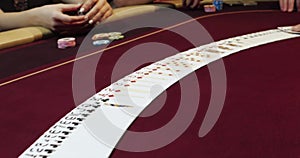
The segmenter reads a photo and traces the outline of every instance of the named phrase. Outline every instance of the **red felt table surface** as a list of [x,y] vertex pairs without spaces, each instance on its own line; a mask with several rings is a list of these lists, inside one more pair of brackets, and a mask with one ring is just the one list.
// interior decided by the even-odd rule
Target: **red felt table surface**
[[[224,106],[221,114],[217,122],[210,132],[203,138],[198,138],[198,132],[209,104],[211,92],[211,80],[208,68],[204,67],[196,71],[200,92],[200,98],[198,110],[194,119],[185,132],[173,142],[162,148],[153,151],[143,152],[130,152],[118,150],[114,150],[111,157],[202,157],[216,158],[227,157],[300,157],[300,129],[299,125],[300,115],[300,99],[299,95],[300,89],[298,82],[300,78],[299,72],[300,68],[298,58],[300,57],[298,53],[300,38],[277,42],[245,50],[223,59],[226,71],[227,88]],[[56,49],[56,39],[49,39],[22,46],[4,50],[0,52],[1,60],[1,83],[5,83],[0,88],[1,107],[0,153],[2,157],[15,157],[19,155],[53,124],[75,107],[72,90],[73,60],[79,47],[63,50]],[[298,13],[282,13],[278,11],[261,11],[254,11],[224,12],[196,19],[207,29],[214,41],[253,32],[276,28],[278,26],[295,24],[300,17]],[[136,39],[159,29],[150,29],[143,31],[134,31],[123,40],[111,44],[116,47],[103,52],[96,70],[95,81],[95,89],[98,91],[110,85],[113,69],[120,56],[133,47],[144,43],[155,42],[168,44],[180,51],[194,47],[190,42],[169,31],[158,32],[140,39]],[[167,99],[162,109],[154,115],[146,118],[140,117],[131,125],[130,130],[137,131],[150,131],[162,126],[170,121],[177,111],[181,93],[180,86],[177,82],[166,91]],[[101,48],[89,46],[83,54],[89,54]],[[87,63],[93,61],[96,55],[83,58],[80,62]],[[90,92],[85,92],[78,101],[83,101],[91,96]],[[192,16],[197,17],[197,11],[189,11]],[[82,37],[78,37],[78,43],[84,42]],[[131,71],[124,71],[120,76],[125,75]],[[18,78],[28,74],[32,75],[25,78]],[[83,74],[90,72],[88,68],[84,70]],[[6,82],[19,79],[12,83]],[[132,42],[123,43],[132,40]]]

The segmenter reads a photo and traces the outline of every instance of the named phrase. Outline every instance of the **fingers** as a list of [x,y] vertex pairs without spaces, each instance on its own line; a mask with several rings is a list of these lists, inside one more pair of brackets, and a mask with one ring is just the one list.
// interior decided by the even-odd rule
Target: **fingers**
[[86,12],[92,8],[98,1],[99,0],[86,0],[82,5],[80,9],[80,12]]
[[112,15],[112,9],[110,5],[105,1],[107,0],[99,0],[91,10],[86,14],[86,18],[90,19],[89,22],[89,24],[93,24],[103,20],[107,18],[108,16]]
[[63,12],[67,12],[76,11],[80,8],[81,4],[60,4],[61,11]]
[[190,7],[191,8],[198,8],[198,7],[200,4],[200,0],[194,0],[194,1]]
[[80,5],[81,4],[59,4],[57,10],[54,14],[55,14],[53,18],[54,18],[54,20],[62,21],[62,22],[66,23],[83,22],[84,22],[85,19],[84,16],[72,16],[65,14],[64,13],[64,12],[77,11],[79,9]]
[[294,4],[295,0],[287,0],[288,2],[287,6],[288,4],[288,12],[292,12],[294,8]]
[[101,21],[103,21],[108,18],[108,17],[112,15],[113,11],[112,13],[112,10],[107,10],[109,11],[105,12],[106,13],[102,16]]
[[183,0],[183,6],[186,7],[194,9],[192,8],[198,8],[200,5],[201,0]]
[[193,0],[184,0],[183,3],[183,4],[185,7],[189,7],[191,5],[192,1]]
[[100,13],[101,14],[102,11],[104,15],[104,9],[103,11],[104,7],[103,9],[104,4],[102,0],[101,0],[96,4],[95,5],[86,15],[86,18],[91,20],[89,20],[89,23],[92,24],[98,20],[96,19],[99,15],[97,17],[96,15]]
[[280,5],[281,11],[286,12],[287,10],[287,3],[286,5],[287,0],[281,0],[279,1]]
[[292,31],[300,32],[300,24],[296,25],[292,27]]
[[295,0],[281,0],[279,1],[280,5],[281,11],[286,12],[292,12],[294,8],[294,4]]
[[[84,4],[60,4],[59,11],[54,17],[55,20],[60,21],[63,23],[68,24],[82,24],[88,21],[90,25],[104,20],[111,15],[112,15],[112,8],[106,0],[86,0]],[[63,12],[74,11],[78,11],[78,10],[82,11],[82,9],[86,11],[88,11],[85,16],[72,16],[65,14],[63,14]]]
[[79,22],[83,22],[85,21],[85,17],[83,16],[72,16],[61,13],[57,13],[57,15],[53,18],[56,20],[61,21],[65,23],[72,23]]

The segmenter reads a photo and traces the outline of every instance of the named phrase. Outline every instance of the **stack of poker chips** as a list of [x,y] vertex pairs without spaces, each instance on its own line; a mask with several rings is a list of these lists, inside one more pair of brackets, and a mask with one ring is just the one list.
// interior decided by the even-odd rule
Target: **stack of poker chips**
[[65,37],[67,38],[62,38],[57,41],[58,48],[60,49],[64,49],[70,47],[75,47],[76,45],[76,39],[73,37]]
[[221,11],[223,8],[223,0],[214,0],[212,1],[213,3],[209,5],[204,5],[204,11],[207,12],[212,12]]
[[204,11],[207,12],[216,12],[216,7],[213,5],[204,5]]
[[215,7],[217,11],[219,11],[223,9],[223,0],[213,0],[213,4]]
[[110,32],[108,33],[101,33],[93,35],[92,39],[93,41],[93,45],[97,45],[96,46],[109,44],[111,41],[123,39],[124,37],[121,32]]

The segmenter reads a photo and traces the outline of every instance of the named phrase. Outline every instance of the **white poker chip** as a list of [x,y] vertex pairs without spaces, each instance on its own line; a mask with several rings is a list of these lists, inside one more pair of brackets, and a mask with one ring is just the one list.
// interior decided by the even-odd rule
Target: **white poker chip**
[[109,32],[109,34],[108,32],[109,36],[119,36],[123,34],[120,32]]
[[108,33],[99,33],[92,36],[92,40],[99,40],[106,39],[115,40],[119,39],[124,38],[124,37],[121,32],[110,32]]
[[93,41],[93,45],[96,46],[106,45],[110,43],[110,40],[95,40],[97,41]]
[[124,35],[118,35],[116,36],[111,36],[107,38],[111,40],[117,40],[125,38],[124,37]]

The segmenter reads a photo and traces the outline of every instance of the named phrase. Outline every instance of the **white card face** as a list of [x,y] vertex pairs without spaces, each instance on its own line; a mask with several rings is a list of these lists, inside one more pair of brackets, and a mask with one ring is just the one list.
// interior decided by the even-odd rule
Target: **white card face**
[[101,157],[109,157],[109,156],[114,148],[104,144],[97,140],[89,130],[83,126],[79,128],[65,141],[64,142],[60,148],[60,150],[55,151],[51,156],[51,158],[65,158],[69,157],[76,158],[84,157],[95,158],[101,155]]
[[300,34],[300,32],[297,32],[292,30],[292,26],[285,26],[281,27],[278,27],[279,30],[289,33],[294,34]]
[[61,149],[54,153],[51,157],[57,158],[68,157],[87,157],[92,158],[103,157],[109,157],[109,156],[120,139],[129,126],[131,124],[141,111],[141,109],[130,107],[123,107],[101,106],[89,117],[85,119],[84,123],[79,126],[77,130],[72,133],[68,138],[62,145]]
[[299,34],[287,33],[290,27],[284,27],[276,29],[268,30],[235,37],[197,47],[164,59],[143,68],[133,73],[128,75],[107,87],[102,90],[74,109],[60,120],[47,131],[20,156],[21,158],[40,157],[46,156],[55,158],[68,157],[78,158],[85,157],[109,157],[115,146],[129,126],[152,101],[169,87],[184,77],[198,69],[208,64],[221,58],[246,49],[265,44],[281,40],[288,39],[300,36]]

